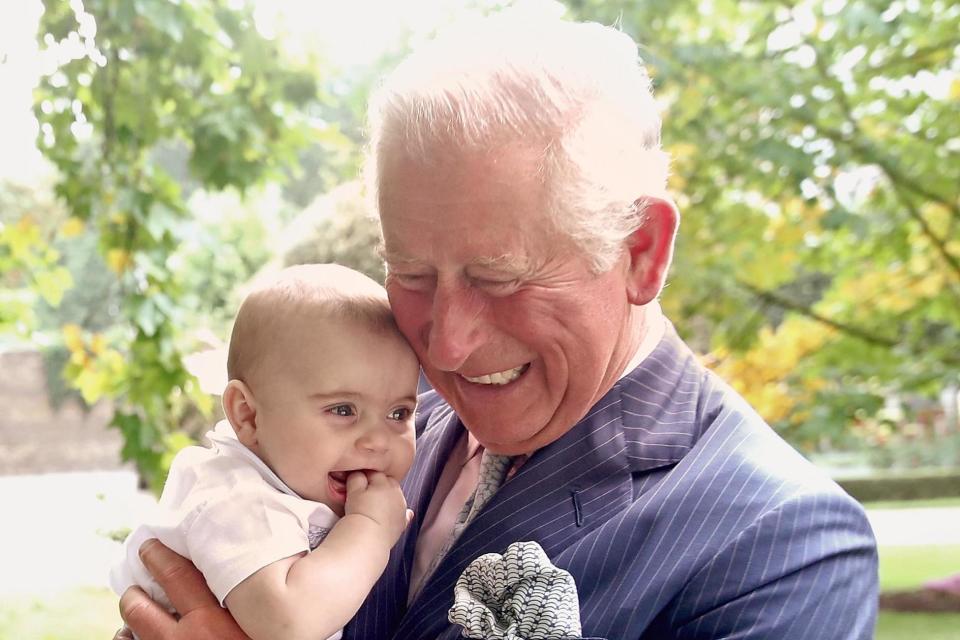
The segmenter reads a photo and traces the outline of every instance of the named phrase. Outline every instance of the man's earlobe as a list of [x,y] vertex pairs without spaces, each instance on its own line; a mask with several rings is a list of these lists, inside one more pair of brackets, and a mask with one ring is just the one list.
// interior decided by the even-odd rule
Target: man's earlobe
[[674,243],[679,223],[679,214],[673,202],[662,198],[647,197],[639,200],[634,204],[642,213],[645,222],[626,241],[630,259],[627,292],[630,304],[643,305],[655,299],[663,288],[672,259]]
[[222,403],[225,414],[240,442],[249,448],[253,449],[257,446],[256,402],[252,392],[246,384],[239,380],[234,379],[229,381],[222,396]]

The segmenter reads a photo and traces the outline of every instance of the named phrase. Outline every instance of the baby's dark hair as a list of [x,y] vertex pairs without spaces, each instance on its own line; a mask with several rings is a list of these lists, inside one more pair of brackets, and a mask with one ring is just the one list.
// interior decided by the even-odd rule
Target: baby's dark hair
[[308,313],[329,319],[355,322],[379,334],[394,334],[403,339],[396,325],[384,288],[375,281],[361,273],[338,264],[303,264],[289,267],[259,279],[244,299],[235,318],[230,340],[227,364],[228,379],[246,381],[263,357],[264,349],[269,346],[270,336],[284,329],[284,323],[293,314]]

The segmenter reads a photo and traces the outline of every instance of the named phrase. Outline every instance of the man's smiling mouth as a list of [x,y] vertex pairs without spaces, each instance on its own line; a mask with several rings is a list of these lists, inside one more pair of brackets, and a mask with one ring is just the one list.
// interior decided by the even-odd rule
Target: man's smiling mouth
[[473,377],[462,375],[463,378],[472,383],[487,385],[504,385],[514,381],[522,375],[529,367],[531,363],[526,363],[522,365],[508,370]]

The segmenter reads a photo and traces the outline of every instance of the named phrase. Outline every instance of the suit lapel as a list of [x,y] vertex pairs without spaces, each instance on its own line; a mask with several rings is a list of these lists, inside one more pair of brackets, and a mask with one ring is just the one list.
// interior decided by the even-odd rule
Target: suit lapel
[[456,580],[470,562],[484,553],[502,553],[508,544],[521,540],[538,542],[555,562],[561,552],[591,530],[628,505],[631,498],[631,477],[620,423],[619,392],[612,390],[597,405],[593,412],[557,441],[536,452],[498,492],[470,525],[437,568],[401,622],[395,638],[437,637],[447,629],[446,613],[451,605]]

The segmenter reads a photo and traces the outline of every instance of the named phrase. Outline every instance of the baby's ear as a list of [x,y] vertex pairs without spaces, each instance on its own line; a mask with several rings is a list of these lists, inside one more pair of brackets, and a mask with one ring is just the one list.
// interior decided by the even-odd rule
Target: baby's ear
[[239,441],[247,447],[255,451],[257,445],[256,404],[252,391],[245,383],[237,379],[229,380],[222,396],[222,405],[227,419],[233,428]]

